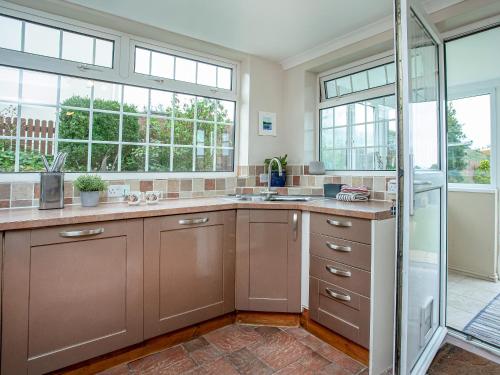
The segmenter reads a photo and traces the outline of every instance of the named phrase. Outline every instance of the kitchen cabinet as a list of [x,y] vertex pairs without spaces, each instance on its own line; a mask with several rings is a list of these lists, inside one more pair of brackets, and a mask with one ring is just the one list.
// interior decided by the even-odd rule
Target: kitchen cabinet
[[301,262],[301,211],[287,210],[248,210],[242,209],[237,212],[236,273],[236,309],[241,310],[297,313],[301,311],[300,296]]
[[144,262],[144,326],[145,338],[149,338],[225,314],[234,310],[234,283],[236,214],[234,210],[210,212],[150,218],[144,219],[145,235]]
[[321,324],[329,329],[369,350],[369,363],[370,373],[380,374],[392,366],[393,359],[395,264],[395,219],[371,220],[318,213],[310,213],[310,235],[309,248],[310,256],[309,279],[309,306],[311,319]]
[[63,226],[31,230],[10,231],[5,233],[3,268],[2,323],[2,374],[41,374],[140,342],[143,338],[143,291],[142,287],[143,275],[143,230],[142,219],[138,219]]

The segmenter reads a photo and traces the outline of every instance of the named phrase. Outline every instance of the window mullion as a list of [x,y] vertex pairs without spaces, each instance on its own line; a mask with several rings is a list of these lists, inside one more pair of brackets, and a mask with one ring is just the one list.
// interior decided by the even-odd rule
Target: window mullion
[[172,94],[172,101],[171,120],[170,118],[171,124],[170,145],[170,149],[171,149],[169,157],[170,161],[169,169],[172,173],[173,169],[174,155],[174,135],[175,117],[176,113],[175,112],[176,94]]
[[145,161],[145,172],[148,172],[149,168],[149,151],[150,145],[149,147],[150,137],[150,129],[151,113],[150,108],[151,110],[151,90],[148,90],[148,105],[146,121],[146,140]]
[[121,90],[120,88],[121,93],[120,104],[119,127],[118,142],[119,140],[118,155],[118,171],[121,171],[122,165],[122,154],[123,150],[122,143],[122,139],[123,119],[123,112],[124,104],[123,106],[124,96],[124,85],[121,85]]

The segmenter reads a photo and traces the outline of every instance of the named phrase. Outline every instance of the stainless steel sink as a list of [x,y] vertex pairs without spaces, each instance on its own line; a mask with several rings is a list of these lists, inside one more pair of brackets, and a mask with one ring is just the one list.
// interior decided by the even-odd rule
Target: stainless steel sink
[[262,195],[258,195],[246,194],[244,195],[238,195],[234,196],[235,199],[243,201],[272,201],[279,202],[301,201],[303,202],[311,200],[311,197],[307,196],[291,195],[274,195],[267,197]]

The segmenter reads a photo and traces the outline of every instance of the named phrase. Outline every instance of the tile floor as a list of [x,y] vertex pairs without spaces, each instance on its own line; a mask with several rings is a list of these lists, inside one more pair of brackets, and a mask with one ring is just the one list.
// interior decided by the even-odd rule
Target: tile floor
[[301,328],[282,328],[266,326],[254,326],[233,324],[211,332],[203,336],[134,361],[120,365],[100,373],[102,375],[138,374],[145,375],[187,374],[191,375],[206,374],[226,375],[236,374],[260,375],[275,374],[284,374],[291,375],[296,374],[341,375],[368,374],[366,367],[360,363],[317,338]]
[[447,311],[447,325],[458,330],[462,330],[494,297],[500,293],[500,282],[493,282],[470,277],[457,273],[453,271],[449,271],[448,276]]

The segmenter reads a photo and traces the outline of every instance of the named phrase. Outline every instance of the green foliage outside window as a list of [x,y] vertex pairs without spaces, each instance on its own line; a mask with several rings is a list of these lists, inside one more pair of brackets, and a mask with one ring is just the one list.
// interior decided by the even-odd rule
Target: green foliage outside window
[[[62,109],[59,114],[58,150],[69,153],[63,170],[71,172],[86,172],[88,160],[88,141],[90,128],[92,131],[92,141],[119,142],[120,106],[119,101],[94,99],[94,107],[112,112],[93,112],[92,128],[90,125],[90,101],[89,97],[73,96],[61,102]],[[193,147],[160,146],[171,144],[171,134],[172,120],[151,116],[150,121],[150,143],[159,145],[149,145],[149,172],[170,172],[170,154],[173,149],[173,171],[193,171]],[[146,151],[145,138],[147,122],[146,114],[140,114],[136,105],[123,104],[122,141],[139,144],[135,145],[121,144],[121,170],[133,172],[145,170]],[[219,122],[231,122],[231,116],[222,105],[211,99],[198,99],[197,104],[194,100],[181,104],[176,100],[173,108],[176,118],[193,119],[196,110],[198,120],[214,121],[217,115]],[[194,135],[194,125],[193,121],[174,120],[173,138],[175,144],[192,146],[195,136],[197,146],[219,146],[228,146],[220,144],[221,135],[217,136],[219,143],[214,138],[214,124],[198,123],[198,134]],[[118,171],[119,145],[109,143],[92,143],[91,156],[91,170],[95,172]],[[0,140],[0,171],[13,173],[15,162],[15,140]],[[39,152],[34,150],[20,150],[19,154],[21,171],[43,171],[44,167]],[[196,169],[201,171],[212,170],[214,149],[198,148],[195,152]],[[0,113],[0,128],[6,129],[10,125],[2,119],[17,117],[15,112]],[[62,139],[80,141],[76,142],[61,141]],[[218,124],[218,131],[225,129]]]

